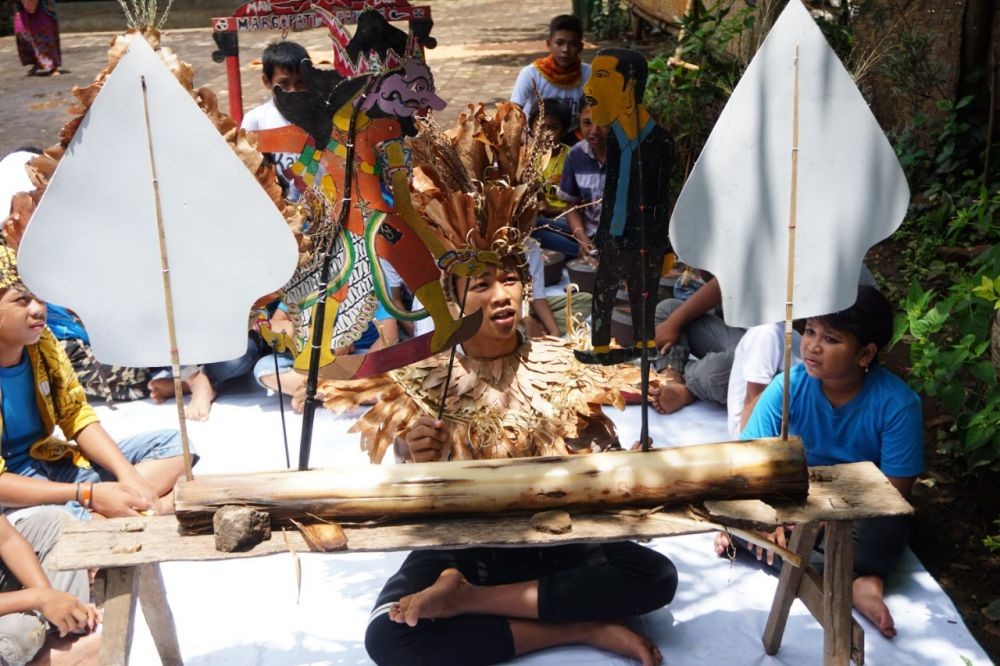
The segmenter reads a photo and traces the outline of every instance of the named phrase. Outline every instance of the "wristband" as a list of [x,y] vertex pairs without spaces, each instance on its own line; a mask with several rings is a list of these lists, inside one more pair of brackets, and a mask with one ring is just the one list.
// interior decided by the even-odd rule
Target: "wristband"
[[[82,490],[80,502],[85,509],[90,510],[92,506],[93,490],[94,483],[90,482],[88,486]],[[82,483],[77,486],[82,487]]]
[[82,482],[78,482],[76,485],[76,489],[75,498],[76,503],[81,503],[81,490]]

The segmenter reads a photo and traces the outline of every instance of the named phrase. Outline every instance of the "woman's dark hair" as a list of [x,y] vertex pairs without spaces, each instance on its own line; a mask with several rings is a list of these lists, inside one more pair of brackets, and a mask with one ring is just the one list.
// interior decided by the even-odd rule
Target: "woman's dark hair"
[[893,332],[893,315],[891,306],[885,297],[874,287],[859,285],[857,299],[851,307],[839,312],[814,318],[831,328],[851,333],[856,337],[861,347],[873,342],[877,349],[882,349],[891,340]]
[[264,75],[269,81],[273,79],[276,67],[291,72],[299,72],[303,61],[309,59],[308,53],[304,47],[295,42],[285,40],[270,44],[263,50],[262,61]]

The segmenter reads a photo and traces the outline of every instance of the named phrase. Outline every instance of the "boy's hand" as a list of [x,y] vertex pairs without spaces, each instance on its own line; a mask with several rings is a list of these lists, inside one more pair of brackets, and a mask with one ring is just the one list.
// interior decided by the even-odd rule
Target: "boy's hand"
[[119,482],[123,483],[131,490],[142,497],[150,505],[146,508],[153,510],[156,514],[162,514],[162,508],[160,499],[155,489],[150,482],[133,468],[132,473],[125,477],[119,479]]
[[[787,548],[785,526],[780,526],[772,532],[768,533],[758,532],[757,534],[763,538],[775,543],[782,548]],[[766,551],[766,559],[768,566],[773,566],[774,562],[774,551],[770,550],[766,550],[759,546],[747,543],[747,548],[752,552],[756,551],[756,557],[759,562]]]
[[60,636],[65,636],[71,632],[82,633],[92,632],[97,626],[97,610],[92,604],[85,604],[72,594],[49,588],[38,588],[39,598],[38,609],[47,620],[58,629]]
[[442,450],[450,438],[449,427],[445,422],[428,416],[420,416],[413,425],[405,434],[404,441],[409,450],[409,458],[414,462],[426,462],[437,461],[441,459]]
[[94,512],[109,518],[115,517],[138,516],[140,511],[144,511],[159,506],[158,502],[154,504],[127,485],[117,482],[104,482],[94,484],[91,497],[91,507]]
[[656,346],[661,354],[666,354],[679,340],[682,332],[680,327],[676,325],[676,321],[672,322],[672,318],[669,317],[654,328],[654,339]]

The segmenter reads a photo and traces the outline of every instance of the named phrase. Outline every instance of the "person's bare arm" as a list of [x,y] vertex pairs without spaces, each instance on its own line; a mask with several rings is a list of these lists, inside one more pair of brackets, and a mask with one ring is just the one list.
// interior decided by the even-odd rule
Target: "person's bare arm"
[[568,211],[566,215],[567,222],[574,240],[576,240],[580,246],[580,257],[587,257],[593,250],[593,246],[587,234],[583,216],[579,209],[573,208]]
[[544,330],[544,334],[555,336],[559,336],[560,332],[552,311],[547,299],[543,298],[538,298],[532,300],[532,307],[534,311],[534,315]]
[[17,612],[39,611],[64,635],[72,631],[92,631],[96,626],[96,610],[91,606],[83,603],[71,594],[53,589],[31,546],[14,528],[7,519],[0,520],[0,558],[13,576],[23,585],[25,589],[7,593],[0,593],[0,616]]
[[740,428],[741,433],[746,426],[752,413],[753,409],[764,390],[766,389],[767,385],[748,381],[746,384],[746,395],[741,413]]
[[[85,427],[73,437],[86,457],[110,472],[118,482],[137,495],[140,501],[131,504],[129,508],[139,511],[152,508],[158,513],[162,512],[158,494],[150,482],[139,474],[135,467],[124,456],[116,443],[97,421]],[[106,489],[99,487],[105,484],[96,484],[93,499],[94,510],[106,516],[100,507],[105,506],[115,511],[118,516],[119,507],[108,505],[106,496],[97,497],[97,493]],[[110,498],[116,502],[126,498]]]
[[904,498],[909,498],[911,492],[916,479],[916,477],[893,477],[887,477],[890,482]]
[[667,319],[656,326],[654,333],[654,340],[661,353],[666,353],[676,344],[684,327],[696,319],[706,314],[713,308],[720,305],[722,301],[722,297],[717,278],[713,277],[700,288],[671,314]]

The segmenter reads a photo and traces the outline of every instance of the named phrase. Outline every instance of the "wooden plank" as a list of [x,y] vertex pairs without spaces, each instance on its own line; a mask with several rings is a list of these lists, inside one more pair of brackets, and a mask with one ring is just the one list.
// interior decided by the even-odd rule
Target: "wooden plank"
[[853,562],[853,536],[852,523],[848,521],[827,523],[825,534],[823,586],[824,666],[848,666],[851,659],[851,642]]
[[[546,545],[579,542],[602,542],[652,538],[710,531],[699,527],[683,514],[678,514],[684,522],[680,524],[666,522],[659,513],[656,519],[610,513],[572,515],[573,527],[569,533],[558,536],[531,528],[529,515],[420,520],[363,526],[342,525],[348,541],[344,552],[378,552],[400,550],[456,548],[486,546]],[[151,562],[221,560],[254,557],[288,552],[283,539],[273,537],[246,552],[224,553],[216,550],[213,535],[182,536],[178,532],[178,524],[174,516],[155,516],[146,518],[129,518],[79,522],[67,525],[52,557],[53,567],[58,570],[103,567],[130,566]],[[288,530],[288,538],[297,552],[307,552],[311,549],[297,530]]]
[[136,569],[132,567],[112,567],[97,573],[105,579],[104,585],[106,596],[99,659],[101,666],[127,666],[133,634],[136,599]]
[[770,509],[763,509],[762,503],[750,501],[712,500],[704,502],[708,521],[745,529],[768,530],[779,524],[800,524],[817,521],[851,521],[874,517],[913,514],[913,509],[875,465],[868,461],[834,466],[809,468],[809,493],[805,502],[770,502],[763,506],[773,508],[773,518]]
[[819,528],[818,523],[808,523],[794,528],[788,548],[803,558],[804,567],[783,566],[762,639],[766,654],[775,656],[780,646],[792,603],[796,597],[804,569],[808,566],[809,556],[815,544]]
[[178,521],[187,532],[210,531],[213,513],[224,505],[243,505],[268,511],[275,526],[310,514],[338,521],[349,520],[483,514],[564,509],[591,512],[618,506],[679,505],[716,498],[804,498],[808,491],[808,472],[801,440],[769,438],[749,441],[725,442],[643,452],[618,451],[579,455],[398,465],[371,465],[299,471],[262,472],[253,474],[209,475],[178,483],[173,497]]
[[[799,586],[798,597],[821,626],[825,625],[823,614],[823,579],[814,567],[806,567]],[[864,666],[864,630],[852,616],[851,628],[852,640],[851,659],[858,666]]]
[[166,592],[159,564],[138,565],[138,594],[141,607],[159,656],[162,666],[182,666],[183,664],[173,616],[167,601]]

